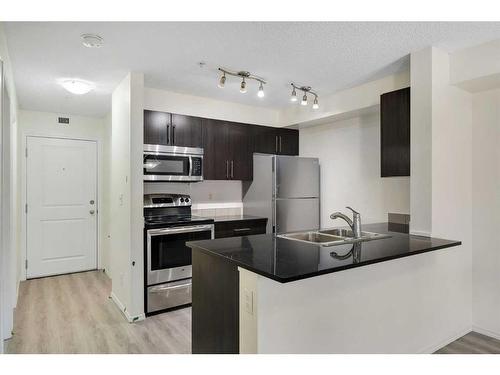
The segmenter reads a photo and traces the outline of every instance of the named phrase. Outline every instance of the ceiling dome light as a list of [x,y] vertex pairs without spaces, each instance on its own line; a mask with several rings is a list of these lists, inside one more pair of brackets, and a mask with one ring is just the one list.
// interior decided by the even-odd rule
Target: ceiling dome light
[[243,77],[240,87],[240,91],[241,93],[245,93],[247,92],[245,78]]
[[263,98],[265,95],[262,82],[260,82],[260,84],[257,96],[260,98]]
[[292,92],[290,99],[292,102],[296,102],[298,100],[297,97],[296,91],[294,86]]
[[94,89],[94,87],[91,83],[80,80],[74,79],[68,79],[60,81],[61,86],[68,91],[73,94],[78,95],[82,95],[87,93]]
[[224,88],[226,79],[225,73],[223,73],[223,74],[220,78],[218,85],[219,88]]
[[317,97],[315,97],[312,107],[314,109],[318,109],[319,107],[319,105]]
[[101,47],[103,43],[103,39],[101,36],[94,34],[83,34],[81,35],[82,43],[83,45],[88,48],[99,48]]
[[302,99],[301,104],[302,106],[306,106],[308,104],[307,100],[307,96],[304,92],[304,95]]

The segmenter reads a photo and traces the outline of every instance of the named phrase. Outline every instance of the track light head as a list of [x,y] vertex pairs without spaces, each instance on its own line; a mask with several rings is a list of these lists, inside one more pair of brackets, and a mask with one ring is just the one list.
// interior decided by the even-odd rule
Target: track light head
[[241,93],[245,93],[247,92],[245,78],[243,77],[240,87],[240,91]]
[[297,96],[296,92],[295,87],[293,87],[290,99],[292,102],[296,102],[298,99],[297,100]]
[[261,81],[260,83],[257,95],[259,98],[263,98],[265,96],[264,91],[263,84]]
[[301,104],[302,106],[306,106],[308,104],[307,99],[307,95],[305,92],[304,95],[302,98]]
[[319,105],[317,97],[315,97],[312,107],[314,109],[318,109],[319,107]]
[[222,76],[220,78],[218,85],[219,88],[224,88],[225,86],[225,82],[226,80],[225,71]]

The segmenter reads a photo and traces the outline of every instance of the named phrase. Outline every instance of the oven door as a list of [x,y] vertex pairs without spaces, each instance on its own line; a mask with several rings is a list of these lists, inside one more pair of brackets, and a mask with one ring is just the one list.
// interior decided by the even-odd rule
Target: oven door
[[192,276],[191,257],[191,249],[186,246],[186,242],[208,239],[213,239],[214,233],[214,224],[207,224],[205,225],[198,225],[147,230],[147,282],[148,286],[191,277]]

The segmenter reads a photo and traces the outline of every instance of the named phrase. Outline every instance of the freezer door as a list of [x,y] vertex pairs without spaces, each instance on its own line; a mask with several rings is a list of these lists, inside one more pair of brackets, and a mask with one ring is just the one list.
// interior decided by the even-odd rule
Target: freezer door
[[309,158],[289,156],[275,156],[275,193],[277,198],[304,198],[319,197],[319,187],[320,183],[319,178],[319,160],[316,158]]
[[320,214],[319,199],[317,198],[302,198],[300,199],[277,199],[275,202],[275,230],[277,234],[306,230],[315,230],[319,229]]

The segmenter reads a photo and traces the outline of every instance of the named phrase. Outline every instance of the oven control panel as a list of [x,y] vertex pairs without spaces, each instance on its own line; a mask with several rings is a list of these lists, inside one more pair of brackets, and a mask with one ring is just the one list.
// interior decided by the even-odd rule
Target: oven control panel
[[192,204],[191,199],[189,195],[177,194],[144,194],[144,207],[147,208],[177,207],[186,206],[191,206]]

